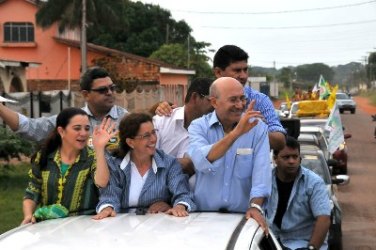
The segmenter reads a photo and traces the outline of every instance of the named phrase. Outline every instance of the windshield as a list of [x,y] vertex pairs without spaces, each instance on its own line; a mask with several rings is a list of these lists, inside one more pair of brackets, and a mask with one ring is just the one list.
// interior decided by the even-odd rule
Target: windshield
[[327,175],[325,172],[324,168],[327,168],[327,165],[323,162],[315,155],[302,155],[302,160],[301,165],[311,170],[317,174],[323,179],[326,184],[330,184],[330,180],[329,180]]
[[343,93],[337,93],[336,95],[336,99],[350,99],[350,98],[347,94]]

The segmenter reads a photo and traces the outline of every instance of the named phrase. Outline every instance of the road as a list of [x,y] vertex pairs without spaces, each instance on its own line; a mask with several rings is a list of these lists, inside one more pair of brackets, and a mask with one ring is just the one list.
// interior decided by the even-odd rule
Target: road
[[346,128],[346,132],[352,134],[352,138],[347,140],[349,152],[348,173],[351,179],[349,185],[338,187],[337,195],[343,212],[342,231],[343,229],[343,242],[344,250],[361,250],[376,249],[376,152],[376,140],[373,136],[374,129],[376,125],[376,122],[372,122],[369,111],[359,109],[353,115],[348,112],[341,115],[343,124]]

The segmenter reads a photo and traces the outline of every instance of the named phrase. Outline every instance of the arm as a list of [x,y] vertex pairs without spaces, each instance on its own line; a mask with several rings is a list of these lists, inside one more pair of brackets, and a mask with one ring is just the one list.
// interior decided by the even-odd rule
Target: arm
[[281,124],[279,119],[275,113],[274,108],[274,107],[268,96],[266,96],[262,95],[263,96],[260,96],[255,105],[255,109],[260,111],[263,117],[264,117],[263,121],[264,120],[268,127],[270,147],[273,149],[280,150],[284,148],[285,144],[285,136],[286,132],[282,125]]
[[[254,118],[260,118],[260,112],[256,111],[253,111],[253,107],[255,102],[253,100],[241,118],[239,122],[234,129],[227,134],[220,140],[216,143],[213,146],[209,152],[207,158],[210,163],[222,157],[236,140],[242,135],[249,131],[258,124],[259,120]],[[249,119],[253,119],[252,123]]]
[[[264,198],[262,197],[259,197],[251,199],[250,204],[250,206],[246,212],[246,216],[245,214],[246,219],[248,219],[252,218],[256,220],[263,230],[266,236],[269,234],[269,230],[265,217],[264,210],[262,210],[262,209],[264,202]],[[259,206],[257,207],[257,206],[252,207],[251,204],[255,204]],[[258,207],[259,207],[261,208],[259,209]]]
[[330,198],[324,182],[320,177],[316,176],[317,180],[314,184],[312,194],[309,200],[311,209],[314,217],[316,218],[311,237],[310,244],[314,245],[318,250],[325,240],[327,234],[329,230],[330,224],[330,217],[331,211],[330,202]]
[[36,208],[36,202],[30,199],[24,199],[23,202],[23,210],[24,218],[22,222],[21,221],[21,225],[27,224],[31,222],[31,223],[35,223],[36,221],[35,216],[34,218],[33,214]]
[[18,113],[12,110],[1,103],[0,104],[0,116],[3,120],[13,131],[17,131],[19,127],[19,118]]
[[126,178],[122,171],[119,167],[120,162],[117,162],[115,158],[109,156],[107,163],[109,168],[110,174],[109,184],[104,188],[99,188],[100,194],[99,201],[97,205],[96,210],[98,214],[106,208],[111,206],[115,212],[119,212],[121,208],[122,200],[123,193],[127,191],[125,190],[126,184]]
[[[162,102],[160,102],[156,108],[155,107],[155,111],[154,109],[156,115],[163,116],[170,116],[170,113],[171,115],[173,109],[177,107],[177,106],[172,104],[165,101]],[[150,113],[151,112],[154,110],[150,109]],[[152,109],[154,107],[153,105]]]
[[285,144],[285,140],[286,135],[281,132],[277,131],[273,132],[269,132],[268,137],[269,135],[269,141],[271,149],[277,150],[281,150],[284,148]]
[[[193,194],[190,190],[187,176],[182,171],[182,169],[179,163],[176,159],[173,159],[172,162],[167,162],[170,166],[168,170],[167,178],[167,182],[168,188],[172,195],[171,202],[175,208],[179,204],[183,204],[187,206],[189,211],[192,211],[196,209],[196,205],[193,200]],[[177,207],[178,211],[182,211],[179,209],[183,207]]]
[[34,223],[36,222],[35,217],[34,219],[33,214],[37,206],[38,202],[40,199],[41,192],[41,188],[43,181],[42,176],[41,178],[40,168],[38,164],[40,155],[40,153],[39,152],[32,163],[32,166],[29,172],[29,182],[27,187],[25,191],[25,194],[23,202],[23,210],[24,218],[21,224]]
[[57,114],[49,117],[32,118],[32,119],[27,117],[21,114],[14,111],[0,103],[0,116],[9,127],[14,131],[24,138],[38,142],[42,142],[49,134],[55,127]]
[[108,141],[118,133],[117,129],[115,131],[116,123],[112,122],[111,118],[104,118],[101,124],[95,127],[93,133],[93,144],[96,155],[96,166],[97,164],[96,171],[94,177],[95,184],[99,187],[106,187],[108,183],[110,174],[107,164],[105,154],[105,148]]
[[187,157],[182,157],[184,158],[178,158],[178,160],[182,168],[183,172],[189,176],[191,176],[195,174],[195,172],[193,163],[191,159]]
[[320,248],[324,241],[329,230],[330,224],[330,216],[326,215],[320,215],[322,216],[317,216],[314,226],[310,241],[309,240],[309,244],[311,244],[317,248],[318,249]]

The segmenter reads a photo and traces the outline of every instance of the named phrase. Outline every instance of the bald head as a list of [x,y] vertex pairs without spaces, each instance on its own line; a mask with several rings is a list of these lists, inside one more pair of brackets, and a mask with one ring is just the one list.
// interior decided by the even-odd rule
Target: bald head
[[246,99],[244,93],[243,87],[239,81],[234,78],[230,77],[221,77],[214,81],[210,89],[211,103],[215,110],[217,116],[219,120],[226,129],[232,129],[233,125],[240,120],[243,111],[246,103]]
[[212,84],[209,92],[210,96],[219,98],[221,96],[225,93],[229,93],[229,91],[236,89],[241,89],[242,91],[243,87],[242,84],[237,80],[235,78],[229,77],[221,77],[217,79],[216,79]]

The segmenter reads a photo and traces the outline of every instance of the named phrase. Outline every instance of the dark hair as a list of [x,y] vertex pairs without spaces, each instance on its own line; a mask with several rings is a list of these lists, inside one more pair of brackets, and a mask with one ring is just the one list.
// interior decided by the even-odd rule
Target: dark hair
[[131,138],[133,139],[137,134],[140,128],[141,124],[148,122],[152,122],[152,118],[149,114],[145,113],[131,113],[122,118],[119,125],[119,150],[115,151],[115,155],[118,157],[123,157],[129,152],[130,148],[126,141],[127,138]]
[[219,67],[220,69],[225,70],[225,68],[229,66],[231,63],[236,62],[243,61],[247,61],[249,56],[248,55],[245,51],[238,47],[234,45],[224,45],[218,50],[214,56],[213,63],[213,68]]
[[[293,138],[295,137],[289,136],[287,134],[286,139],[286,143],[285,147],[288,147],[292,149],[298,149],[299,154],[300,152],[300,144],[297,139]],[[280,150],[273,150],[274,157],[275,156],[277,156],[279,154]]]
[[[66,128],[72,118],[77,115],[81,115],[88,116],[86,112],[79,108],[72,107],[64,109],[63,109],[58,115],[56,119],[56,125],[54,129],[49,135],[41,147],[41,154],[40,158],[39,163],[40,168],[42,169],[46,168],[48,155],[54,151],[62,145],[62,139],[60,135],[57,130],[58,127]],[[32,160],[36,160],[35,159],[36,154],[32,159]]]
[[80,82],[80,86],[81,90],[89,90],[92,88],[92,84],[95,79],[107,77],[109,76],[108,72],[103,68],[96,66],[89,68],[81,77]]
[[203,77],[199,78],[195,78],[191,83],[187,91],[187,93],[185,99],[185,103],[187,103],[189,102],[193,92],[195,92],[201,95],[207,96],[208,94],[209,96],[209,89],[214,79]]

